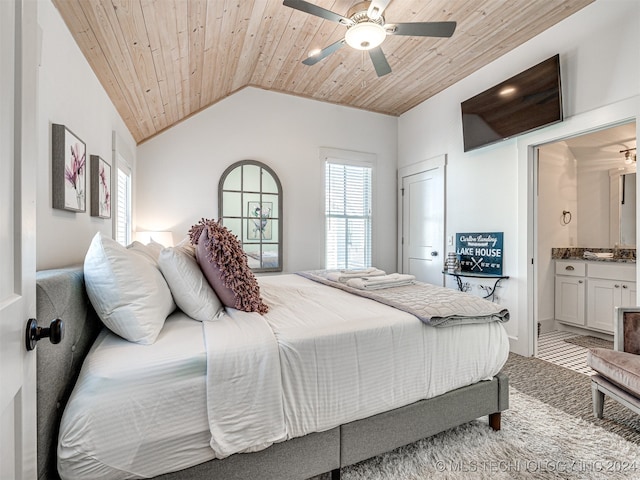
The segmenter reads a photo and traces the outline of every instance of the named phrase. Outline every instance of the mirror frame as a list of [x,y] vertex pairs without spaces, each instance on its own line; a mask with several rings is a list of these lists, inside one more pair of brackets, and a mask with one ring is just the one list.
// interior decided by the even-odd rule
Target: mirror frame
[[[281,182],[276,174],[270,167],[263,163],[255,160],[248,159],[236,162],[229,166],[223,173],[220,178],[218,186],[218,217],[220,222],[224,227],[224,218],[233,218],[241,220],[241,232],[232,232],[237,236],[244,250],[244,229],[245,221],[251,219],[241,206],[241,216],[224,215],[224,203],[223,198],[225,192],[239,192],[241,195],[241,204],[244,205],[244,194],[260,195],[261,203],[263,193],[273,195],[273,192],[263,192],[263,187],[262,176],[266,173],[271,176],[277,188],[278,204],[278,208],[277,217],[269,217],[269,219],[278,219],[278,225],[277,230],[278,234],[278,238],[277,242],[264,242],[261,238],[258,243],[260,246],[260,267],[251,269],[255,273],[270,272],[279,272],[283,271],[283,195]],[[250,191],[244,189],[244,180],[241,169],[240,190],[228,189],[224,189],[224,185],[228,176],[237,169],[250,165],[259,167],[261,176],[259,191]],[[269,267],[263,267],[264,264],[262,244],[278,245],[277,266]]]
[[636,173],[636,166],[632,165],[627,167],[622,167],[609,170],[610,184],[610,232],[609,243],[612,248],[620,247],[621,248],[635,248],[635,245],[622,245],[620,242],[621,229],[620,225],[621,217],[621,200],[622,196],[621,181],[622,176],[627,174]]

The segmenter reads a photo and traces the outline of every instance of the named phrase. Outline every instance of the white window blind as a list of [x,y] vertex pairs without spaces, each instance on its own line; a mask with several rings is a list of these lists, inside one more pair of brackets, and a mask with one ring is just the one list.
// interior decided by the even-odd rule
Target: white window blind
[[325,243],[326,269],[342,269],[365,268],[371,266],[371,200],[372,168],[367,166],[351,165],[327,160],[325,170],[325,208],[326,236]]
[[125,246],[131,243],[131,235],[132,231],[131,220],[131,177],[130,173],[119,168],[118,167],[117,190],[116,227],[116,240]]

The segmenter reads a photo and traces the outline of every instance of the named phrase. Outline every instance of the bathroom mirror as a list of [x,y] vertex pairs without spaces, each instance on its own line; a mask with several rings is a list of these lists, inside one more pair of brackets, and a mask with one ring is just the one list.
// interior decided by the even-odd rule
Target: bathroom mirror
[[263,163],[252,160],[243,160],[228,167],[220,178],[218,190],[218,215],[223,225],[238,237],[247,256],[249,267],[255,272],[278,272],[282,270],[282,190],[280,182],[274,171]]
[[635,247],[636,241],[636,170],[635,166],[631,166],[610,171],[610,236],[612,247]]
[[636,242],[636,173],[630,173],[622,176],[622,193],[620,223],[620,246],[635,246]]

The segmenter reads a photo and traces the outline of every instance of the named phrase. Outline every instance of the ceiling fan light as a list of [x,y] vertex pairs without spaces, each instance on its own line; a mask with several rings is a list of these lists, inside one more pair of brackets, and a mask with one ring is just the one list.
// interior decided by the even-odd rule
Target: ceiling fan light
[[345,37],[347,44],[353,48],[360,50],[369,50],[379,46],[384,40],[387,34],[381,25],[371,22],[362,22],[354,25],[347,30]]

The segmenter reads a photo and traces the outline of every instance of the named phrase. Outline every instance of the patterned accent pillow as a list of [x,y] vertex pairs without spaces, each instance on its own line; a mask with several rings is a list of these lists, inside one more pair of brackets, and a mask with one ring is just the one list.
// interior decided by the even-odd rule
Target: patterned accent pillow
[[258,283],[253,273],[248,266],[247,258],[236,236],[216,221],[203,219],[189,230],[191,241],[196,247],[196,259],[209,283],[224,305],[239,310],[264,314],[268,311],[268,307],[263,301],[261,297]]

